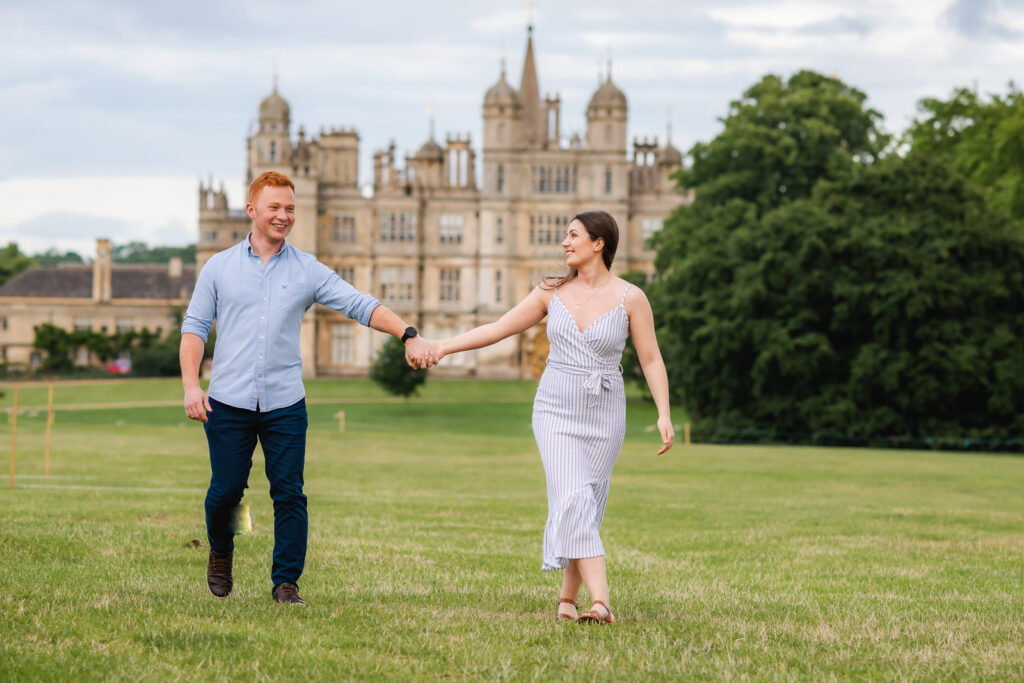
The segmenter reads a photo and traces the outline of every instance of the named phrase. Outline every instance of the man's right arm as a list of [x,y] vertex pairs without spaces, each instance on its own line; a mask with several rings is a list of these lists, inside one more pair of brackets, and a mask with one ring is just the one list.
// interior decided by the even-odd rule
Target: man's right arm
[[209,261],[199,273],[189,306],[183,320],[179,355],[184,393],[184,405],[187,416],[192,419],[207,423],[207,412],[212,412],[207,395],[202,389],[199,383],[199,372],[204,353],[206,341],[216,315],[217,297],[212,273],[215,263]]
[[207,412],[212,412],[207,395],[202,389],[199,382],[199,371],[203,357],[205,344],[202,338],[192,333],[182,333],[179,354],[184,392],[184,406],[186,414],[190,419],[207,422]]

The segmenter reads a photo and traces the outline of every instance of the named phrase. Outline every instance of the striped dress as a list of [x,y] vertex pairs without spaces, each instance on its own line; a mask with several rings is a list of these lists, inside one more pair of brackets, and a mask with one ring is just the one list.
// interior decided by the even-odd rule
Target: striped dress
[[532,424],[545,472],[548,501],[548,516],[544,532],[542,570],[549,571],[564,569],[570,559],[605,555],[599,532],[608,495],[611,472],[622,446],[625,432],[625,399],[620,361],[629,332],[629,321],[624,305],[628,283],[619,305],[596,319],[582,333],[556,289],[548,309],[547,334],[550,344],[547,366],[540,380],[534,404]]

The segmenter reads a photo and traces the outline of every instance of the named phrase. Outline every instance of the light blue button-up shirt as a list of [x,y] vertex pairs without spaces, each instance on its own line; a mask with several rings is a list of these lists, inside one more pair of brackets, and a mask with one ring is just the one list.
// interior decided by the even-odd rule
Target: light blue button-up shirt
[[321,303],[366,326],[379,301],[373,297],[358,291],[312,255],[285,244],[266,264],[255,254],[248,237],[239,244],[214,255],[201,269],[182,327],[182,333],[192,333],[206,341],[215,318],[217,322],[217,333],[208,395],[218,401],[242,409],[267,411],[292,405],[304,397],[300,343],[301,317],[315,303]]

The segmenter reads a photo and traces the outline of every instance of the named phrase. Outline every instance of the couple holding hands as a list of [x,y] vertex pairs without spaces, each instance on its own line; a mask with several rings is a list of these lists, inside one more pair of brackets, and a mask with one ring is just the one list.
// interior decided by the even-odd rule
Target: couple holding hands
[[[644,292],[610,273],[618,241],[618,229],[612,216],[602,211],[582,212],[570,221],[562,246],[568,273],[545,279],[525,298],[498,320],[443,341],[429,342],[376,299],[355,289],[310,254],[295,249],[284,241],[295,221],[294,184],[283,174],[267,171],[251,183],[246,211],[252,220],[252,231],[243,242],[213,256],[201,270],[183,325],[180,356],[187,416],[203,423],[209,446],[212,476],[205,503],[210,553],[206,577],[212,594],[224,598],[232,590],[233,514],[245,490],[257,438],[262,445],[274,508],[273,599],[281,603],[304,604],[296,584],[304,566],[308,522],[303,484],[306,420],[299,340],[301,317],[313,303],[321,303],[369,327],[402,338],[410,365],[429,368],[450,354],[487,346],[532,327],[546,317],[550,353],[535,397],[532,425],[546,475],[548,515],[543,537],[543,570],[564,570],[556,617],[561,621],[614,623],[599,530],[607,500],[611,472],[624,440],[625,400],[620,362],[627,338],[631,336],[658,411],[659,455],[672,447],[674,435],[669,413],[667,373],[655,337],[653,316]],[[205,341],[215,318],[217,335],[208,395],[200,386],[198,377]],[[582,583],[593,602],[589,610],[578,614],[577,597]]]

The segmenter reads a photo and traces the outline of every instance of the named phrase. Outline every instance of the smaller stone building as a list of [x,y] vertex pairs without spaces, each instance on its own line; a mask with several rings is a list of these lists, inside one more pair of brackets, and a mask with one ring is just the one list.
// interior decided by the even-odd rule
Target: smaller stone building
[[[26,270],[0,287],[0,361],[32,369],[41,362],[40,352],[33,347],[36,326],[46,323],[68,330],[89,330],[107,333],[146,329],[164,335],[176,327],[177,311],[186,309],[195,283],[196,269],[194,265],[183,265],[180,258],[173,258],[169,264],[112,264],[109,239],[98,239],[95,262],[91,265],[70,264]],[[95,363],[87,349],[80,349],[74,360],[77,365],[86,366]]]

